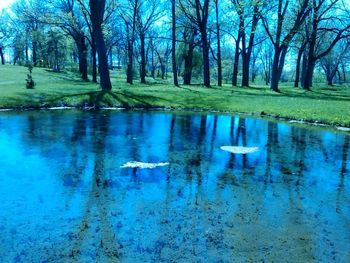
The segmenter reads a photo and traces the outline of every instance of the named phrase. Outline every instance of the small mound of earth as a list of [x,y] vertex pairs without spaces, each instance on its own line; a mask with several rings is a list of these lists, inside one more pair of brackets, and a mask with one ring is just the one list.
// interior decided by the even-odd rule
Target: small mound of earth
[[254,153],[260,150],[259,149],[258,147],[251,147],[233,146],[223,146],[219,149],[235,154],[245,154]]
[[157,163],[149,163],[133,161],[132,162],[128,162],[119,167],[122,168],[133,168],[148,169],[152,169],[158,167],[168,166],[170,164],[167,162],[161,163],[163,162]]

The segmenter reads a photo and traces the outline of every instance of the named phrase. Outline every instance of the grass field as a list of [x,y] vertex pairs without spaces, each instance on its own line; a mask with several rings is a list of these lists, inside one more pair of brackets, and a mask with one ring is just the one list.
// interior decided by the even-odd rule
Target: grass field
[[199,86],[183,86],[176,88],[169,84],[150,80],[150,84],[142,85],[137,82],[132,86],[125,83],[125,78],[121,72],[111,72],[113,88],[112,92],[101,92],[97,84],[80,81],[79,77],[71,73],[54,73],[49,70],[34,68],[33,77],[37,84],[34,90],[25,90],[25,82],[27,71],[26,67],[0,65],[0,108],[54,107],[58,106],[87,107],[97,106],[116,107],[143,107],[147,108],[162,107],[223,111],[235,113],[243,113],[274,116],[298,120],[350,127],[350,86],[316,87],[310,93],[302,90],[289,87],[282,87],[280,93],[271,92],[267,87],[259,87],[243,88],[227,86],[221,87],[206,88]]

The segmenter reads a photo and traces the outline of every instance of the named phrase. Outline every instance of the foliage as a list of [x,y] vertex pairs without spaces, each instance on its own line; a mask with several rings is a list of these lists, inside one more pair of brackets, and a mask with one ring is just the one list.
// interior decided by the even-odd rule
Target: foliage
[[36,84],[34,81],[32,77],[32,73],[33,69],[34,68],[32,64],[29,64],[27,65],[28,71],[26,82],[26,88],[29,89],[34,89],[34,88]]
[[[233,82],[235,75],[240,85],[246,86],[257,79],[264,79],[268,85],[274,83],[274,90],[278,90],[278,85],[293,79],[302,86],[307,82],[312,86],[312,78],[321,64],[324,71],[324,83],[333,84],[332,77],[336,71],[334,81],[345,82],[344,76],[350,71],[348,60],[350,49],[344,49],[341,55],[337,56],[337,42],[348,42],[350,37],[350,7],[341,0],[271,0],[232,0],[228,1],[206,0],[176,0],[175,13],[176,54],[175,58],[180,84],[184,81],[181,77],[191,78],[187,83],[204,83],[212,78],[211,83],[215,83],[222,64],[223,79],[225,83]],[[88,68],[92,69],[93,75],[92,80],[97,82],[97,73],[96,36],[91,23],[93,14],[88,6],[94,1],[84,0],[16,0],[10,8],[0,16],[0,53],[10,57],[10,63],[20,65],[31,63],[36,67],[49,67],[56,71],[63,70],[67,64],[71,70],[80,72],[82,79],[87,80]],[[106,48],[109,68],[123,68],[128,81],[131,85],[133,79],[160,76],[164,78],[171,75],[172,46],[170,2],[165,0],[104,0],[105,4],[103,21],[101,26]],[[217,62],[220,52],[222,63]],[[193,55],[186,57],[187,51]],[[332,61],[331,57],[336,57],[336,61]],[[218,30],[217,20],[221,26]],[[190,43],[193,50],[189,52]]]

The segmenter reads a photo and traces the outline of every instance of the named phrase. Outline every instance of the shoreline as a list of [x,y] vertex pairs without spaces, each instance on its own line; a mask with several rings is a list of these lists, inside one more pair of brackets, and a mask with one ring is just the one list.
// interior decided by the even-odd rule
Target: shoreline
[[92,105],[88,106],[52,106],[25,106],[0,108],[0,112],[17,111],[28,111],[51,110],[87,110],[85,111],[94,110],[104,110],[127,111],[164,111],[173,112],[177,111],[182,112],[205,113],[214,113],[233,115],[242,115],[256,117],[278,121],[284,121],[290,123],[301,124],[303,125],[320,127],[331,128],[337,131],[345,132],[350,134],[350,126],[334,125],[326,122],[318,121],[312,121],[288,117],[278,116],[274,114],[267,114],[263,112],[259,113],[255,112],[237,112],[225,110],[210,109],[200,108],[182,107],[160,106],[140,106],[108,107]]

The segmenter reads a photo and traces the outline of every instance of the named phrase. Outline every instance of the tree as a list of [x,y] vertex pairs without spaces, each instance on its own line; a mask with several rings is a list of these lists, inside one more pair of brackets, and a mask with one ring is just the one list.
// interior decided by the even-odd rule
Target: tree
[[242,29],[243,27],[240,21],[239,31],[238,29],[237,37],[235,40],[235,50],[233,66],[232,81],[232,86],[237,86],[238,80],[239,61],[240,53],[241,55],[240,44],[242,36]]
[[[307,57],[305,74],[303,82],[303,88],[307,90],[311,90],[314,69],[317,61],[331,52],[335,45],[341,40],[350,36],[350,25],[348,13],[344,13],[337,5],[340,0],[312,0],[312,7],[311,30],[308,42],[308,55]],[[331,41],[324,41],[328,39]]]
[[157,54],[159,66],[161,73],[161,79],[166,79],[167,67],[168,62],[171,52],[171,46],[168,42],[160,41],[162,42],[158,43],[155,49],[155,53]]
[[129,1],[123,1],[119,7],[120,15],[124,22],[125,26],[126,43],[127,57],[127,70],[126,74],[127,79],[127,83],[133,84],[134,57],[134,48],[136,28],[136,22],[138,10],[140,6],[139,0],[133,0]]
[[89,31],[90,35],[90,40],[87,36],[87,40],[89,41],[91,49],[92,67],[92,81],[96,83],[97,83],[97,66],[96,53],[97,55],[96,43],[92,25],[91,24],[91,13],[89,9],[85,4],[84,0],[76,0],[79,2],[82,15],[83,15],[84,19]]
[[138,6],[136,14],[136,28],[139,35],[140,43],[140,52],[141,60],[140,71],[140,75],[141,83],[146,83],[146,48],[145,46],[146,34],[155,21],[159,19],[163,11],[160,8],[160,1],[156,0],[150,0],[146,2],[141,1]]
[[[239,55],[238,50],[241,40],[241,51],[240,53],[242,57],[242,86],[249,87],[250,65],[251,57],[255,39],[258,23],[260,19],[260,14],[262,6],[262,1],[258,0],[245,1],[241,0],[231,0],[237,14],[239,18],[239,23],[238,38],[237,36],[238,43],[236,43],[236,53],[234,75],[235,73],[234,86],[237,86],[238,62],[237,56]],[[250,25],[249,41],[247,41],[248,25]],[[252,14],[250,18],[249,14]]]
[[77,4],[77,0],[62,0],[58,1],[49,1],[50,5],[49,12],[47,12],[47,17],[48,21],[44,21],[51,26],[55,26],[61,29],[74,40],[78,55],[79,71],[83,80],[88,82],[88,62],[87,57],[88,47],[86,41],[87,39],[85,29],[85,22],[80,5]]
[[183,55],[182,55],[184,62],[183,85],[191,85],[193,66],[193,62],[194,50],[197,45],[198,45],[198,41],[196,39],[198,35],[198,30],[195,28],[189,28],[185,27],[183,32],[184,48]]
[[267,41],[265,41],[260,45],[262,46],[260,54],[260,60],[262,67],[262,71],[263,79],[265,80],[265,84],[268,85],[270,84],[271,73],[272,65],[272,56],[271,49],[273,48],[271,43]]
[[309,3],[310,0],[302,0],[300,3],[295,1],[294,5],[288,0],[278,0],[277,6],[273,1],[268,10],[272,10],[277,13],[275,19],[268,17],[270,16],[274,17],[274,14],[270,14],[270,11],[266,12],[264,16],[262,16],[263,25],[270,40],[273,44],[274,52],[271,76],[271,83],[270,88],[274,91],[279,91],[278,86],[279,80],[280,80],[285,62],[285,58],[289,47],[292,40],[304,22],[310,12]]
[[90,0],[91,24],[92,24],[93,32],[96,43],[97,50],[98,56],[100,79],[100,85],[103,90],[111,90],[112,88],[109,72],[106,47],[104,38],[102,26],[104,19],[105,8],[106,4],[106,0]]
[[51,29],[48,33],[47,39],[45,44],[46,48],[47,58],[47,66],[52,68],[53,70],[54,71],[59,72],[64,64],[66,55],[66,45],[65,40],[63,35],[56,31],[52,30]]
[[1,13],[3,14],[0,14],[0,54],[1,64],[4,65],[5,63],[4,49],[8,44],[11,33],[9,27],[8,18],[6,14],[5,13]]
[[350,49],[350,42],[348,40],[342,41],[341,41],[325,56],[320,59],[320,62],[321,66],[325,73],[328,85],[333,85],[333,80],[337,73],[338,73],[339,77],[338,76],[339,80],[341,79],[339,71],[339,68],[344,58],[349,51]]
[[[86,0],[77,0],[79,3],[81,11],[81,13],[85,21],[86,26],[88,30],[90,37],[86,37],[89,43],[91,48],[90,48],[92,64],[92,80],[93,82],[97,82],[97,58],[96,60],[97,50],[95,36],[93,29],[92,22],[91,24],[92,19],[91,17],[92,15],[89,9],[89,2],[88,4]],[[115,12],[115,8],[116,4],[115,0],[110,0],[105,4],[109,3],[108,4],[105,8],[105,13],[103,22],[104,24],[104,36],[106,39],[106,25],[108,21],[113,15]],[[110,44],[110,46],[114,44],[113,40]],[[107,47],[107,40],[105,40],[106,44]]]
[[[27,39],[26,40],[26,45],[28,45],[26,48],[26,56],[29,57],[28,54],[29,44],[31,44],[31,56],[32,64],[35,66],[39,65],[43,58],[42,47],[44,40],[43,34],[44,30],[44,23],[42,22],[43,14],[47,11],[47,7],[45,2],[41,3],[37,0],[29,0],[27,1],[23,0],[14,3],[13,9],[16,15],[15,19],[17,20],[17,27],[19,24],[21,28],[22,27],[21,31],[25,31]],[[27,61],[27,63],[29,59],[28,57]]]
[[180,0],[179,2],[182,11],[186,16],[198,29],[200,33],[201,37],[201,42],[203,62],[203,81],[205,87],[210,87],[210,67],[209,52],[210,46],[209,48],[207,29],[209,14],[209,0]]
[[[305,30],[303,33],[299,34],[299,36],[296,41],[296,49],[298,50],[297,54],[296,65],[294,82],[294,86],[295,88],[299,87],[300,78],[300,74],[301,64],[302,58],[305,58],[305,52],[307,45],[307,40],[306,35],[308,35],[308,28],[309,27],[305,26]],[[304,61],[306,59],[303,59],[303,63]]]

